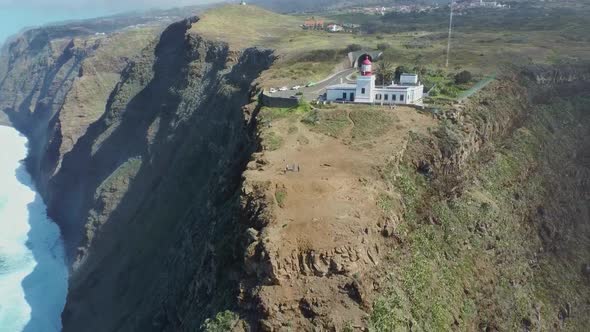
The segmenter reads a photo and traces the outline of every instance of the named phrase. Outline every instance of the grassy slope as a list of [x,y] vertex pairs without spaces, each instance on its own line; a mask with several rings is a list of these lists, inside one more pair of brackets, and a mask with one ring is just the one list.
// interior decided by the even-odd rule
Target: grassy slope
[[[252,46],[266,47],[275,49],[279,59],[273,67],[262,75],[261,80],[265,86],[278,86],[316,81],[326,77],[345,61],[344,52],[335,57],[312,61],[306,58],[315,51],[328,50],[343,51],[348,44],[359,44],[369,49],[375,49],[378,44],[387,44],[391,47],[385,51],[384,58],[395,65],[418,66],[448,71],[469,70],[479,75],[488,75],[507,63],[512,64],[575,62],[590,58],[590,50],[587,46],[587,27],[582,23],[588,10],[585,6],[577,10],[524,8],[507,11],[471,11],[456,17],[450,68],[445,68],[446,32],[446,14],[439,12],[417,15],[409,14],[387,18],[370,15],[334,15],[326,17],[327,21],[360,23],[369,28],[374,25],[378,26],[375,34],[356,35],[343,33],[333,34],[315,31],[304,31],[299,27],[308,16],[281,15],[253,6],[228,5],[206,12],[192,30],[210,38],[228,41],[233,48],[239,49]],[[548,29],[541,24],[547,21],[554,21]]]
[[[579,268],[590,260],[589,253],[579,249],[590,246],[587,226],[581,226],[571,235],[572,228],[559,231],[569,236],[559,240],[564,248],[557,254],[543,255],[543,248],[551,246],[541,240],[541,209],[549,211],[553,202],[575,194],[563,182],[558,169],[544,160],[546,155],[559,156],[558,160],[568,160],[579,143],[574,132],[580,129],[575,121],[589,99],[579,99],[574,101],[558,100],[548,106],[541,106],[528,126],[519,130],[490,156],[491,160],[472,172],[475,177],[461,197],[449,200],[440,200],[430,196],[426,179],[409,168],[402,168],[398,177],[386,178],[402,193],[405,206],[405,222],[400,226],[399,233],[405,235],[403,249],[391,253],[389,265],[396,267],[390,271],[387,291],[376,303],[370,321],[373,331],[406,331],[411,326],[425,331],[497,329],[501,331],[521,330],[528,325],[541,330],[553,330],[564,324],[567,330],[582,331],[590,322],[584,313],[587,309],[588,288],[583,286],[586,282]],[[556,220],[549,220],[550,227],[558,227],[564,221],[559,218],[575,218],[576,214],[565,205],[550,213]],[[571,315],[563,324],[557,316],[569,306],[576,307],[577,314]],[[435,224],[423,219],[427,210]],[[573,203],[573,210],[583,202]]]
[[191,32],[200,34],[208,38],[225,41],[234,49],[242,49],[248,47],[256,46],[275,49],[279,59],[274,67],[263,74],[262,81],[267,85],[280,85],[292,82],[304,83],[322,79],[329,75],[334,69],[336,65],[345,60],[345,55],[321,61],[300,61],[301,57],[315,50],[343,50],[348,44],[364,41],[362,37],[349,34],[330,34],[323,32],[302,30],[300,26],[306,18],[299,16],[281,15],[253,6],[228,5],[211,10],[202,15],[201,20],[193,26]]
[[60,117],[64,141],[60,149],[62,154],[70,150],[81,135],[85,133],[87,126],[99,119],[104,113],[109,96],[120,79],[120,73],[127,64],[127,59],[132,59],[137,55],[151,42],[155,41],[158,35],[159,28],[145,28],[143,29],[131,29],[116,33],[108,38],[98,38],[92,37],[82,40],[75,40],[80,44],[93,44],[100,45],[94,54],[83,62],[82,67],[83,75],[75,80],[71,90],[66,98]]
[[[565,154],[570,142],[558,141],[556,135],[548,131],[548,122],[561,123],[562,113],[576,113],[574,106],[562,100],[558,106],[543,107],[531,126],[517,132],[504,146],[497,149],[462,196],[454,200],[433,200],[429,208],[436,223],[432,224],[421,219],[423,200],[431,200],[426,180],[408,168],[402,168],[400,176],[384,179],[403,194],[406,207],[405,221],[400,230],[406,240],[403,250],[391,253],[389,266],[394,266],[389,277],[389,288],[375,304],[370,324],[375,331],[392,331],[414,329],[426,331],[496,329],[509,331],[522,329],[529,324],[551,330],[561,323],[557,314],[570,304],[576,306],[578,312],[585,312],[587,290],[577,290],[584,281],[579,272],[580,264],[590,260],[583,252],[565,262],[553,255],[538,255],[537,250],[544,245],[538,234],[538,225],[530,224],[531,207],[544,205],[550,194],[546,188],[552,187],[552,169],[542,169],[542,154]],[[394,64],[443,69],[445,41],[443,26],[433,28],[426,25],[413,31],[397,31],[361,36],[300,31],[297,27],[304,19],[248,8],[245,16],[242,7],[233,6],[208,13],[194,30],[216,38],[228,40],[236,47],[255,45],[275,48],[282,57],[273,68],[264,74],[263,81],[271,84],[327,74],[334,61],[314,64],[325,69],[314,71],[299,71],[297,58],[314,50],[341,48],[353,42],[374,48],[379,42],[391,44],[384,57]],[[478,74],[488,74],[505,64],[550,63],[575,62],[590,58],[590,49],[583,38],[585,26],[572,22],[547,31],[533,25],[526,29],[514,30],[498,26],[491,30],[458,27],[454,38],[451,70],[468,69]],[[349,124],[346,109],[325,110],[314,130],[336,137],[341,136]],[[590,323],[582,314],[568,318],[566,327],[571,330],[581,330]],[[281,148],[280,133],[275,133],[267,142],[273,150]],[[244,34],[222,28],[244,20]],[[385,211],[393,203],[390,195],[384,195],[379,206]],[[571,238],[576,245],[588,246],[587,238]],[[270,31],[266,35],[248,33],[252,31]],[[274,110],[265,110],[263,114],[271,114]],[[574,18],[579,14],[568,12]]]

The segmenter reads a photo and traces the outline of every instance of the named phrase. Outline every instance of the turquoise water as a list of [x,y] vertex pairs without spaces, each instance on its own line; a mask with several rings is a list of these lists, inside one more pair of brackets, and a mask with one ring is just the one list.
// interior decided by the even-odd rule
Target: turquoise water
[[31,179],[22,162],[27,153],[27,140],[15,130],[8,127],[0,126],[0,307],[0,332],[57,332],[61,330],[61,321],[60,317],[66,301],[68,272],[65,262],[63,244],[58,226],[48,219],[43,201],[33,188]]
[[17,33],[26,27],[39,26],[48,23],[67,20],[90,18],[108,15],[114,12],[107,10],[92,10],[70,9],[46,7],[37,7],[26,5],[3,5],[0,0],[0,45],[4,42],[6,38]]

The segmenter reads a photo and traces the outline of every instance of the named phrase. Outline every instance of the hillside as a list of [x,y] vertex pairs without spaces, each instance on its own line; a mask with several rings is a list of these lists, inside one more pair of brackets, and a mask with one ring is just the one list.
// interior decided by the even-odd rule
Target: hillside
[[[316,114],[263,110],[260,117],[271,126],[260,128],[264,150],[255,156],[245,174],[248,197],[265,202],[249,208],[263,209],[251,222],[258,236],[249,248],[246,264],[259,281],[261,273],[269,281],[246,288],[250,298],[265,309],[261,325],[272,331],[288,327],[307,331],[319,326],[339,330],[366,326],[375,331],[405,331],[417,327],[424,331],[462,330],[562,330],[583,331],[587,324],[589,286],[585,267],[590,258],[587,201],[589,166],[584,156],[588,137],[588,94],[582,93],[590,73],[586,68],[574,74],[567,68],[529,68],[520,73],[508,72],[465,104],[455,106],[436,116],[409,108],[360,108],[345,106],[318,110]],[[285,172],[285,164],[297,164],[301,172]]]
[[[583,41],[563,37],[562,25],[546,31],[459,32],[452,69],[441,66],[439,31],[424,24],[421,30],[380,32],[376,34],[330,34],[320,31],[303,31],[299,26],[306,17],[284,15],[251,6],[227,5],[169,23],[162,12],[149,15],[107,23],[102,20],[41,27],[14,37],[0,55],[0,121],[9,122],[31,139],[28,165],[51,216],[62,229],[70,267],[69,294],[62,318],[65,331],[318,331],[539,331],[584,331],[588,325],[590,288],[589,125],[590,47]],[[343,64],[346,46],[356,42],[369,49],[388,42],[384,59],[419,71],[424,79],[451,85],[457,70],[472,69],[477,80],[492,70],[498,74],[483,90],[460,102],[446,94],[425,108],[343,104],[319,105],[304,102],[293,108],[269,108],[258,100],[263,87],[324,78]],[[417,49],[404,45],[421,38],[432,40],[432,46]],[[573,18],[568,31],[586,28]],[[508,43],[512,38],[528,37],[525,43]]]

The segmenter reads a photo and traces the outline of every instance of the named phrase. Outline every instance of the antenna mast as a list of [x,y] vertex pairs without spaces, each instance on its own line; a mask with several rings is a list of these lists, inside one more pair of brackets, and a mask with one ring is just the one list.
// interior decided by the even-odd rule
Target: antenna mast
[[449,65],[449,61],[451,45],[452,30],[453,12],[453,1],[455,0],[450,0],[450,11],[449,26],[448,41],[447,46],[446,63],[446,67],[450,66]]

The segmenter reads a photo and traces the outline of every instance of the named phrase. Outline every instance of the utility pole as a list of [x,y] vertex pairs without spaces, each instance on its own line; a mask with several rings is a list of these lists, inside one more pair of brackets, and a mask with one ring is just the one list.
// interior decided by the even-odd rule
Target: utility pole
[[447,69],[449,65],[449,63],[450,52],[451,46],[452,29],[453,13],[453,1],[455,0],[450,0],[450,13],[449,24],[448,41],[447,45],[446,64]]

